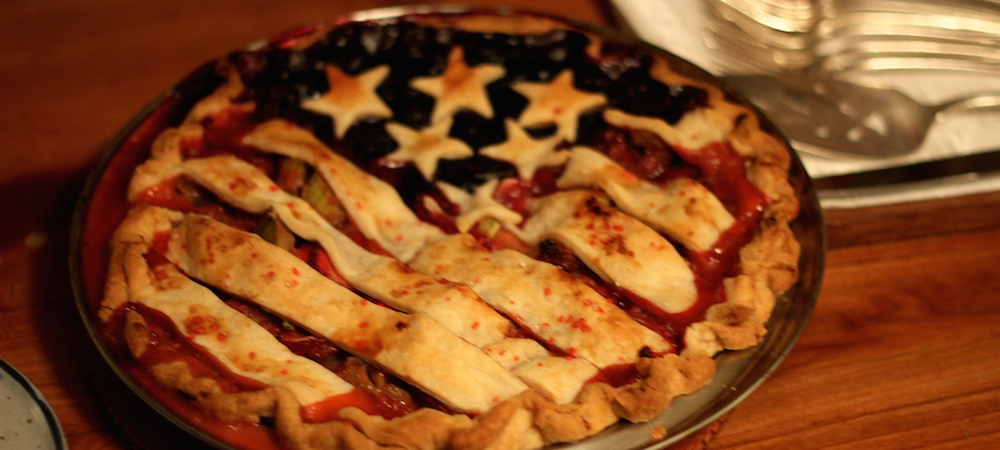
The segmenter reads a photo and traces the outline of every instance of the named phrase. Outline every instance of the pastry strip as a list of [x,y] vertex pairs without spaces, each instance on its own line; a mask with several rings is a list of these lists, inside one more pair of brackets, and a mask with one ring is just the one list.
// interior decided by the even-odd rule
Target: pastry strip
[[150,268],[146,257],[156,236],[170,232],[173,223],[182,220],[183,214],[157,207],[140,206],[132,210],[116,231],[112,243],[113,255],[108,277],[109,286],[102,304],[102,320],[109,320],[112,312],[119,309],[127,302],[140,303],[165,314],[185,337],[208,353],[235,374],[275,387],[286,387],[301,404],[309,404],[352,391],[353,387],[319,364],[294,354],[257,323],[229,307],[207,288],[192,281],[168,264]]
[[188,215],[174,231],[169,244],[168,258],[192,277],[230,292],[285,318],[390,372],[457,409],[468,412],[481,412],[527,388],[524,384],[477,348],[450,332],[432,318],[422,314],[404,314],[370,302],[324,276],[296,257],[254,235],[234,229],[204,216]]
[[566,404],[572,402],[588,381],[598,375],[598,370],[592,363],[580,358],[553,357],[535,359],[514,368],[514,373],[534,389],[550,400],[558,404]]
[[250,212],[261,213],[273,210],[287,227],[303,239],[318,242],[328,254],[336,270],[352,287],[393,308],[410,313],[423,313],[432,317],[454,333],[480,347],[504,338],[511,325],[509,321],[482,302],[474,292],[462,286],[440,280],[407,268],[393,258],[369,252],[332,226],[306,201],[282,191],[261,171],[250,164],[231,156],[220,156],[208,158],[187,160],[182,165],[182,172],[229,204]]
[[561,189],[588,187],[598,187],[608,194],[620,209],[689,248],[699,251],[709,250],[723,231],[736,221],[718,199],[707,188],[693,180],[684,178],[672,180],[662,187],[638,178],[601,153],[587,147],[576,147],[571,150],[570,160],[556,185]]
[[732,130],[732,119],[711,109],[697,109],[688,112],[673,126],[659,118],[633,115],[614,109],[604,110],[603,116],[608,123],[621,128],[640,129],[650,131],[657,135],[671,146],[681,147],[690,151],[696,151],[713,142],[727,142]]
[[164,289],[133,293],[133,301],[150,307],[166,315],[187,338],[222,363],[235,374],[259,381],[270,386],[288,388],[302,405],[308,405],[338,395],[350,392],[354,387],[323,366],[311,360],[293,353],[260,325],[227,305],[207,288],[190,280],[169,265],[159,271],[161,279],[159,283]]
[[542,340],[561,349],[569,355],[583,358],[602,368],[613,365],[633,363],[637,360],[641,349],[646,346],[655,352],[667,352],[671,347],[663,338],[633,321],[623,312],[591,288],[553,265],[538,261],[514,250],[503,250],[491,253],[481,248],[471,235],[459,234],[430,242],[412,261],[411,266],[417,270],[469,285],[484,301],[529,329]]
[[443,234],[438,228],[419,220],[414,212],[407,207],[393,186],[365,172],[327,147],[309,132],[285,121],[276,119],[260,125],[243,139],[243,143],[256,147],[264,151],[300,159],[312,165],[323,176],[358,227],[367,237],[374,240],[396,258],[404,262],[408,261],[428,239]]
[[698,294],[694,281],[694,273],[670,242],[641,222],[602,202],[606,198],[591,191],[576,190],[553,194],[538,201],[529,207],[534,213],[518,234],[527,245],[534,246],[541,240],[551,238],[565,245],[601,278],[649,301],[666,313],[680,313],[695,303]]
[[181,172],[218,195],[224,201],[245,210],[260,213],[272,209],[293,232],[303,238],[319,242],[328,253],[338,271],[352,286],[394,308],[409,312],[421,312],[432,317],[454,333],[480,347],[506,369],[545,362],[543,373],[536,369],[513,373],[551,397],[555,401],[564,403],[572,400],[585,383],[596,374],[598,368],[582,360],[569,364],[548,361],[550,355],[541,345],[529,339],[513,339],[504,337],[511,325],[508,320],[482,302],[472,290],[449,282],[440,281],[406,267],[391,258],[368,252],[327,223],[309,204],[279,189],[257,167],[231,156],[220,156],[188,160],[183,163]]
[[508,338],[485,347],[484,351],[534,389],[553,402],[563,404],[573,401],[587,383],[599,373],[598,368],[585,359],[550,355],[548,351],[534,340],[521,338]]

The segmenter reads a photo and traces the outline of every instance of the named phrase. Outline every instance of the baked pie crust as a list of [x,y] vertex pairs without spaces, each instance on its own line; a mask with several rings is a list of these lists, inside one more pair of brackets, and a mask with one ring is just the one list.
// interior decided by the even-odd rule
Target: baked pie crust
[[756,113],[712,84],[678,75],[662,58],[545,17],[435,14],[329,27],[255,51],[239,52],[217,63],[220,86],[193,106],[184,121],[161,133],[128,184],[129,215],[115,230],[99,319],[153,381],[148,388],[174,394],[220,420],[264,424],[279,446],[297,449],[530,449],[587,438],[619,421],[648,422],[666,410],[674,398],[700,389],[713,378],[716,354],[760,344],[777,297],[797,281],[799,246],[788,226],[799,210],[788,176],[791,156],[783,141],[762,130]]

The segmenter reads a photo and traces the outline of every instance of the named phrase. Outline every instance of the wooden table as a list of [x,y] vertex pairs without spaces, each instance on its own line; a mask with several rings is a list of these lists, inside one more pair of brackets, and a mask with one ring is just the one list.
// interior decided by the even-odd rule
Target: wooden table
[[[16,0],[3,2],[0,20],[0,204],[5,217],[0,234],[0,357],[18,368],[37,385],[52,404],[73,449],[119,449],[127,446],[93,383],[86,353],[90,346],[73,304],[66,264],[68,220],[84,175],[108,140],[151,98],[201,63],[255,39],[348,11],[397,4],[391,1],[283,1],[237,1]],[[771,379],[733,411],[709,448],[1000,448],[1000,194],[989,194],[959,199],[827,214],[830,245],[825,280],[814,316],[797,346]],[[473,4],[529,7],[601,24],[610,23],[607,5],[598,0],[567,0],[556,2],[481,0]]]

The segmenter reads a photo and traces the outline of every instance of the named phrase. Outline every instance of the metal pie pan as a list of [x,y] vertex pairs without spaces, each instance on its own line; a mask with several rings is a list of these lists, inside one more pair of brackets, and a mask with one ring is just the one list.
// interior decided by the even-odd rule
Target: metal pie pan
[[[768,334],[760,344],[747,350],[722,353],[715,357],[718,369],[710,384],[691,394],[677,398],[668,409],[651,422],[636,424],[621,422],[588,439],[573,444],[560,444],[552,447],[579,450],[602,449],[661,449],[674,444],[718,419],[753,392],[778,366],[791,349],[804,328],[813,309],[821,282],[825,256],[825,239],[823,222],[816,190],[797,156],[793,151],[790,180],[800,202],[800,214],[790,225],[802,248],[799,265],[800,279],[788,292],[778,298],[768,326]],[[74,215],[70,252],[70,268],[75,298],[80,315],[97,350],[112,370],[130,390],[157,413],[186,433],[215,448],[228,449],[235,448],[181,417],[148,392],[121,367],[119,360],[101,336],[99,323],[94,314],[99,291],[85,280],[87,271],[94,272],[93,264],[107,264],[99,258],[90,258],[93,249],[85,249],[88,215],[114,182],[108,179],[131,169],[141,160],[142,146],[184,113],[191,103],[211,90],[212,63],[208,63],[156,98],[128,123],[105,150],[97,166],[90,175],[77,203]],[[670,53],[614,30],[562,18],[543,16],[565,22],[570,27],[586,30],[605,40],[629,43],[666,60],[675,71],[694,79],[706,81],[724,89],[730,97],[751,105],[745,99],[705,71]],[[385,8],[357,12],[331,21],[336,24],[357,21],[380,20],[416,14],[453,14],[478,13],[508,16],[521,14],[538,15],[504,10],[485,10],[455,7],[413,6]],[[650,435],[660,427],[666,430],[666,438],[656,441]],[[755,107],[765,129],[776,129]],[[270,41],[262,40],[248,46],[252,49]],[[120,201],[124,206],[124,195],[119,192]]]

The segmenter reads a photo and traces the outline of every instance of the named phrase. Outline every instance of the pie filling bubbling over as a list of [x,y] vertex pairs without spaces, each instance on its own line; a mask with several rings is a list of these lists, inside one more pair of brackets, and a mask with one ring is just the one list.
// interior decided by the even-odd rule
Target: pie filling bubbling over
[[730,102],[718,88],[674,75],[663,61],[631,45],[600,41],[586,32],[553,26],[547,19],[524,19],[528,30],[476,31],[478,15],[464,18],[352,23],[228,56],[217,67],[223,84],[194,107],[182,124],[161,134],[129,183],[129,214],[113,236],[105,296],[98,311],[107,341],[119,352],[127,371],[173,409],[227,442],[248,447],[358,448],[400,440],[434,447],[531,448],[588,437],[620,419],[645,422],[663,411],[672,399],[708,383],[717,351],[750,347],[761,340],[775,297],[794,283],[798,248],[787,227],[798,208],[787,181],[788,149],[758,129],[753,111]]

